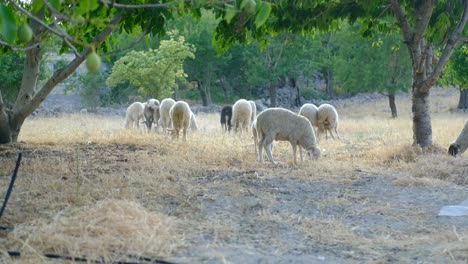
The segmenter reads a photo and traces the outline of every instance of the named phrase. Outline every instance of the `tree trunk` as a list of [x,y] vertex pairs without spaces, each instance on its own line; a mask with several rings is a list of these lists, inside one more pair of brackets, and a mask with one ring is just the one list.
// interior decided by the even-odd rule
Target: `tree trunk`
[[11,137],[9,123],[9,117],[6,111],[6,108],[3,102],[1,91],[0,92],[0,144],[5,144],[11,142]]
[[412,101],[413,125],[413,138],[414,140],[413,145],[417,145],[421,147],[428,147],[432,145],[432,129],[430,111],[430,103],[429,90],[427,93],[423,93],[413,92]]
[[396,118],[398,117],[397,110],[395,102],[395,94],[390,94],[388,95],[390,110],[391,108],[392,118]]
[[276,107],[277,101],[277,89],[276,85],[272,84],[271,83],[269,88],[270,98],[270,107]]
[[464,110],[465,112],[468,108],[468,89],[464,89],[460,88],[460,95],[459,99],[458,108]]
[[197,84],[197,87],[200,92],[200,94],[202,101],[202,105],[204,106],[208,106],[208,100],[207,95],[204,89],[202,88],[201,83],[199,80],[196,80]]

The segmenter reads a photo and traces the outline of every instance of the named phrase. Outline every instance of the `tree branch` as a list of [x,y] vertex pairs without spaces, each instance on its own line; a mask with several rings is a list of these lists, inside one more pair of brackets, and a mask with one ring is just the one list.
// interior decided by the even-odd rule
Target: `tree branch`
[[[74,72],[91,52],[93,48],[87,48],[78,56],[73,60],[66,66],[56,71],[42,87],[39,92],[35,95],[30,104],[23,106],[18,112],[27,116],[33,112],[45,99],[47,96],[57,84],[65,79]],[[123,12],[119,12],[121,13],[116,14],[110,23],[100,32],[96,35],[92,42],[93,45],[96,46],[103,42],[121,20],[123,16]]]
[[35,16],[31,13],[11,0],[7,1],[18,10],[45,28],[49,31],[63,39],[67,39],[72,42],[79,45],[86,46],[87,46],[87,43],[82,42],[72,37],[65,32],[57,30],[46,24],[39,18]]
[[468,40],[465,36],[464,38],[460,38],[463,31],[468,20],[468,0],[463,0],[464,7],[462,16],[455,29],[450,35],[437,64],[433,72],[425,82],[424,89],[428,90],[432,87],[441,73],[443,68],[448,61],[455,48],[460,41],[460,40],[464,41]]
[[468,37],[462,37],[464,38],[460,38],[458,41],[458,43],[459,45],[468,44]]
[[[158,4],[145,4],[137,5],[121,4],[117,3],[114,1],[111,2],[106,0],[100,0],[100,2],[106,5],[113,7],[125,9],[132,9],[151,8],[166,8],[177,3],[176,1]],[[191,0],[184,0],[184,2],[191,2]]]
[[410,43],[414,37],[414,33],[413,33],[406,15],[402,7],[398,2],[397,0],[390,0],[391,9],[392,9],[396,16],[402,33],[404,42],[406,43]]
[[137,39],[128,46],[129,47],[114,50],[107,53],[104,55],[109,55],[114,54],[127,50],[131,49],[143,40],[143,39],[149,32],[149,28],[150,30],[149,23],[145,28],[143,32],[141,32]]
[[[417,1],[416,5],[419,5],[419,8],[413,7],[415,11],[414,16],[414,40],[413,38],[414,43],[419,43],[423,37],[429,22],[432,15],[435,4],[435,0],[425,0],[423,1]],[[416,12],[419,11],[421,12]]]
[[23,52],[28,50],[33,49],[39,46],[40,44],[39,42],[23,47],[22,47],[15,45],[11,45],[4,41],[0,40],[0,45],[3,46],[7,47],[16,52]]

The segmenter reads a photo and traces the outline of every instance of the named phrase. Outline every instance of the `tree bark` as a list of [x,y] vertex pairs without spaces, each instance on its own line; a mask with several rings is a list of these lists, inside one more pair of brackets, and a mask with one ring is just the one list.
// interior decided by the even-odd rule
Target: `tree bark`
[[460,95],[459,99],[458,108],[464,110],[465,112],[468,108],[468,89],[464,89],[460,88]]
[[202,101],[202,105],[204,106],[208,106],[208,100],[207,95],[205,91],[202,87],[201,82],[198,80],[196,80],[197,84],[197,87],[200,93],[200,94]]
[[413,92],[412,101],[413,125],[413,145],[417,145],[421,147],[428,147],[432,145],[432,128],[430,110],[430,101],[429,92],[423,93]]
[[391,108],[392,118],[396,118],[398,117],[396,104],[395,103],[395,94],[390,94],[388,95],[390,110]]
[[277,103],[277,86],[272,83],[271,83],[269,88],[270,98],[270,107],[276,107]]
[[9,123],[9,117],[6,111],[6,107],[4,104],[1,92],[0,90],[0,144],[5,144],[11,142],[11,137]]

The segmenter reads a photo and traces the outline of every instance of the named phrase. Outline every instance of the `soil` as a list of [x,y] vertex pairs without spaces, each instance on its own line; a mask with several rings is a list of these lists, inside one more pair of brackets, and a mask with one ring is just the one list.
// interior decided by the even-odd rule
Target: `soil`
[[[285,166],[274,167],[267,165],[260,167],[242,166],[243,161],[235,158],[228,160],[225,168],[202,163],[199,168],[186,172],[176,171],[164,175],[160,166],[153,164],[146,169],[154,172],[155,181],[150,185],[138,176],[149,172],[144,169],[133,175],[141,156],[154,155],[167,156],[167,149],[133,144],[82,144],[62,146],[44,146],[20,144],[14,146],[0,146],[0,158],[13,164],[18,150],[24,152],[24,170],[15,189],[4,220],[12,225],[30,221],[35,218],[50,218],[70,204],[60,204],[52,209],[50,203],[26,202],[25,194],[29,192],[31,179],[37,176],[27,168],[30,163],[47,161],[56,163],[55,174],[49,180],[72,186],[76,153],[82,153],[82,175],[89,185],[101,190],[88,189],[84,203],[91,203],[104,198],[119,188],[126,188],[133,198],[150,211],[156,211],[173,218],[177,224],[176,232],[183,235],[183,243],[177,243],[174,252],[165,260],[180,263],[361,263],[365,262],[386,263],[466,263],[468,259],[467,233],[468,217],[442,217],[437,215],[442,206],[460,203],[468,197],[467,185],[446,184],[439,186],[400,186],[395,184],[396,176],[392,175],[392,170],[377,171],[357,168],[351,169],[337,181],[315,173],[313,167],[301,168]],[[2,168],[0,186],[7,186],[10,179]],[[46,194],[52,195],[53,190],[40,189],[35,195],[39,200]],[[166,186],[166,182],[178,186],[175,192],[170,192],[157,185]],[[119,178],[117,182],[109,183],[106,191],[102,182],[111,178]],[[59,164],[64,164],[68,168],[60,172]]]

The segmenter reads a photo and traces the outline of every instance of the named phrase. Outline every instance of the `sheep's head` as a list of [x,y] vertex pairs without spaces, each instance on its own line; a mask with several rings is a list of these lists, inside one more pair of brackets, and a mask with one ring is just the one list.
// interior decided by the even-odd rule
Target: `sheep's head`
[[319,159],[321,155],[321,151],[320,148],[313,146],[308,149],[307,150],[307,154],[309,157],[309,159],[317,160]]
[[453,143],[449,146],[448,153],[452,156],[457,156],[459,154],[460,146],[458,145],[459,144]]

